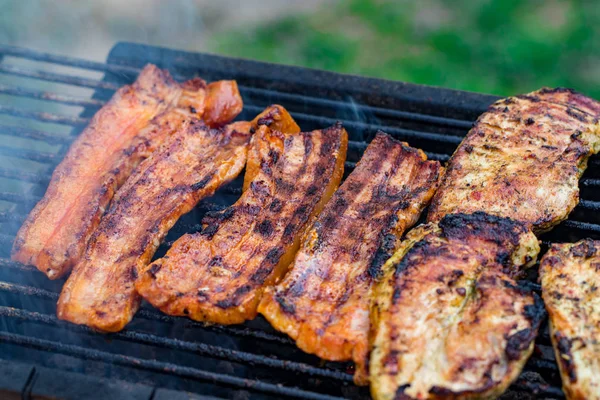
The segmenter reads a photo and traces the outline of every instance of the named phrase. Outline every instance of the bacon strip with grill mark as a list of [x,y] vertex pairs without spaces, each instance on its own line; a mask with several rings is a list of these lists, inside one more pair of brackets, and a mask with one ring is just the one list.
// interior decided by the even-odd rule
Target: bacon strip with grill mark
[[260,155],[260,168],[248,188],[234,205],[205,219],[205,228],[201,233],[185,235],[177,241],[162,259],[157,260],[141,273],[136,283],[136,289],[147,301],[167,314],[187,316],[195,320],[226,324],[240,323],[256,316],[258,303],[265,288],[274,283],[283,275],[299,246],[300,238],[313,216],[319,212],[338,186],[342,177],[347,145],[347,134],[340,124],[327,129],[310,132],[286,134],[261,126],[252,139],[255,154]]
[[267,290],[258,309],[275,328],[290,335],[301,349],[325,359],[336,361],[354,360],[359,367],[355,376],[356,383],[366,384],[365,364],[368,354],[369,312],[369,299],[373,279],[379,276],[383,264],[395,251],[404,232],[414,224],[437,188],[441,168],[439,162],[427,161],[424,153],[394,139],[383,133],[378,133],[353,171],[328,203],[309,231],[290,271],[280,283]]

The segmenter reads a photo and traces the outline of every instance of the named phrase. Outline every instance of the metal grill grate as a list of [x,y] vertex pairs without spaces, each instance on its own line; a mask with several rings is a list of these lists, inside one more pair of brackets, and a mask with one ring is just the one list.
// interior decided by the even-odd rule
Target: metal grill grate
[[[425,151],[430,158],[445,162],[478,116],[496,97],[330,73],[122,43],[114,47],[106,64],[0,45],[0,308],[0,392],[21,393],[25,396],[86,397],[93,395],[120,398],[195,398],[190,393],[236,399],[255,398],[275,399],[285,397],[311,399],[368,398],[368,389],[353,386],[350,364],[327,363],[300,352],[288,338],[276,333],[261,317],[242,326],[210,326],[164,315],[144,305],[126,331],[102,336],[87,328],[64,323],[55,317],[55,303],[63,281],[49,281],[35,269],[9,260],[11,242],[25,216],[44,192],[52,172],[73,139],[119,86],[133,81],[144,64],[151,62],[168,69],[179,81],[198,75],[208,80],[237,79],[246,106],[239,119],[251,118],[272,102],[286,106],[304,130],[319,129],[341,119],[351,135],[345,174],[350,172],[378,128]],[[600,238],[600,171],[598,159],[591,159],[589,170],[581,181],[582,200],[570,219],[542,238],[545,244],[555,241],[571,241],[590,236]],[[525,371],[505,396],[519,398],[538,395],[548,398],[561,398],[560,381],[546,327],[538,339],[536,350]],[[199,230],[198,219],[208,210],[221,209],[234,202],[240,193],[240,178],[179,220],[156,255],[160,256],[176,238],[186,232]],[[529,285],[539,291],[534,275]]]

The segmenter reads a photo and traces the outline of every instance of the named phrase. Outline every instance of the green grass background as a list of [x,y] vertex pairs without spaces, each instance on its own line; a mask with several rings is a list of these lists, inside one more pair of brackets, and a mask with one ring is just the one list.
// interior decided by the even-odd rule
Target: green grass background
[[502,95],[531,91],[543,86],[562,86],[571,87],[600,99],[600,1],[515,1],[511,0],[477,1],[460,0],[452,1],[429,0],[396,1],[352,0],[323,5],[311,13],[284,17],[272,22],[221,33],[209,40],[209,50],[221,54],[404,81]]

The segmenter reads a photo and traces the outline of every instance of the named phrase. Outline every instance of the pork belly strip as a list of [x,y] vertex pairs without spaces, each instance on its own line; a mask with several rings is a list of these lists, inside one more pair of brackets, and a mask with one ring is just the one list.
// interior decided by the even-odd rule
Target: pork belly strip
[[162,259],[156,260],[141,274],[136,283],[136,289],[147,301],[167,314],[187,316],[195,320],[226,324],[240,323],[256,316],[258,303],[265,288],[278,280],[286,270],[299,246],[300,238],[312,217],[322,209],[341,181],[347,146],[347,133],[339,123],[327,129],[286,135],[262,125],[251,140],[261,158],[260,168],[248,188],[234,205],[205,219],[206,228],[200,233],[186,235],[179,239]]
[[537,232],[547,231],[565,219],[579,201],[578,181],[586,168],[589,156],[600,151],[600,103],[568,89],[542,89],[526,95],[511,97],[495,102],[486,113],[482,114],[449,161],[446,175],[432,202],[427,221],[438,221],[445,215],[452,213],[468,213],[483,211],[494,215],[511,218],[525,223]]
[[384,278],[376,284],[373,292],[371,313],[372,347],[369,366],[372,396],[377,400],[408,399],[473,399],[494,398],[500,395],[520,373],[532,351],[539,326],[544,316],[543,303],[535,293],[518,286],[513,277],[518,274],[521,267],[533,264],[539,251],[538,241],[532,232],[522,223],[481,213],[469,214],[450,214],[437,223],[421,226],[411,231],[397,252],[384,266]]
[[59,318],[105,331],[119,331],[129,322],[139,307],[141,297],[135,292],[134,283],[140,269],[146,267],[164,237],[180,216],[188,212],[202,199],[212,195],[219,187],[235,178],[245,165],[250,134],[251,122],[237,122],[220,129],[207,128],[199,119],[184,122],[183,127],[166,142],[164,146],[141,164],[118,192],[115,200],[90,240],[84,257],[77,265],[63,288],[58,304],[57,313]]
[[[218,82],[211,84],[211,96],[206,96],[207,86],[201,79],[194,79],[181,85],[173,81],[168,73],[149,64],[141,73],[134,85],[122,87],[105,106],[96,113],[90,124],[75,141],[62,161],[55,170],[45,196],[32,211],[18,233],[13,246],[12,255],[13,260],[34,265],[53,280],[66,274],[81,257],[86,245],[118,187],[126,180],[136,166],[182,125],[182,120],[191,116],[201,116],[205,108],[212,110],[223,110],[221,123],[235,117],[232,107],[223,108],[224,96],[232,102],[232,91],[237,92],[235,82]],[[241,99],[237,93],[238,109],[241,110]]]
[[378,133],[353,171],[327,204],[310,229],[288,273],[280,283],[266,291],[258,309],[276,329],[286,333],[297,342],[298,347],[323,359],[336,361],[353,360],[360,367],[355,375],[355,381],[365,384],[364,365],[368,357],[369,299],[373,279],[379,275],[383,263],[392,255],[405,231],[415,223],[435,192],[441,170],[439,162],[427,161],[424,153],[394,139],[383,133]]
[[600,399],[600,382],[598,378],[600,373],[600,293],[598,289],[600,282],[600,242],[587,239],[577,243],[553,244],[540,263],[540,275],[544,302],[549,315],[551,337],[562,380],[563,390],[569,400]]

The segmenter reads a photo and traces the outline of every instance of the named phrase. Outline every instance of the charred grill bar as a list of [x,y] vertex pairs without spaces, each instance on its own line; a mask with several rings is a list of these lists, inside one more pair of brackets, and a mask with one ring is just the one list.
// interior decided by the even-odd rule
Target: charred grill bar
[[[114,398],[167,399],[189,398],[191,392],[198,398],[302,398],[309,399],[368,398],[368,390],[353,386],[349,364],[325,363],[298,350],[291,340],[275,332],[261,317],[241,326],[209,326],[183,319],[166,316],[144,305],[126,331],[101,336],[90,329],[56,320],[55,305],[64,280],[50,281],[34,268],[9,261],[9,253],[14,235],[32,207],[43,194],[53,170],[76,135],[119,86],[132,82],[147,61],[168,69],[180,81],[198,75],[208,80],[237,79],[246,106],[238,119],[251,118],[271,103],[282,103],[305,131],[324,127],[340,119],[350,135],[346,176],[352,169],[378,128],[425,151],[429,158],[446,162],[476,118],[496,97],[297,68],[121,43],[113,48],[106,64],[0,45],[0,255],[0,394],[29,398],[39,396],[69,397],[110,396]],[[580,185],[582,200],[569,219],[542,237],[543,243],[578,240],[585,237],[600,238],[600,160],[593,157]],[[546,327],[524,372],[505,396],[538,396],[561,399],[560,380]],[[199,231],[198,220],[205,211],[225,208],[240,196],[241,178],[202,203],[174,227],[156,256],[162,256],[170,243],[185,232]],[[536,274],[523,283],[539,291]]]

